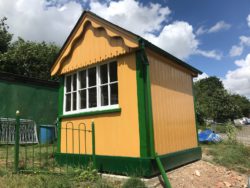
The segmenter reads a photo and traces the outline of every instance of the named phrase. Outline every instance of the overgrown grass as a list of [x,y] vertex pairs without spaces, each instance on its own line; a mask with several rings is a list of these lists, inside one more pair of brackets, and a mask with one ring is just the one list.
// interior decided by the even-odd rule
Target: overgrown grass
[[123,184],[122,188],[146,188],[146,187],[145,183],[138,178],[133,177],[129,179]]
[[[122,183],[118,181],[112,182],[107,181],[103,179],[98,173],[91,163],[87,166],[83,166],[75,167],[64,165],[66,166],[61,166],[57,164],[54,158],[53,152],[56,149],[51,145],[29,145],[25,148],[24,146],[20,146],[19,151],[19,168],[21,173],[17,174],[13,174],[14,164],[14,145],[0,145],[0,187],[4,187],[13,188],[19,187],[30,188],[28,187],[37,188],[66,188],[77,187],[100,188],[122,188]],[[139,179],[130,179],[126,184],[130,185],[130,183],[134,187],[144,187],[143,182],[140,182]],[[5,165],[8,160],[7,166]]]
[[70,179],[73,179],[65,175],[53,175],[49,174],[45,175],[39,174],[13,174],[9,173],[2,176],[0,176],[0,183],[1,187],[15,188],[17,187],[28,188],[32,187],[33,188],[45,188],[43,187],[50,188],[67,188],[74,187],[74,182]]
[[68,174],[53,174],[47,173],[43,174],[37,173],[39,174],[30,173],[32,174],[23,174],[25,173],[14,174],[10,171],[5,171],[5,169],[0,169],[0,187],[17,188],[17,187],[26,188],[73,188],[77,187],[98,188],[120,188],[122,184],[112,183],[107,181],[101,178],[101,176],[96,173],[93,172],[93,169],[78,169],[77,172]]
[[233,143],[227,141],[217,144],[207,144],[209,145],[202,144],[203,151],[207,154],[212,156],[212,161],[216,163],[224,166],[230,169],[232,169],[249,175],[250,173],[250,147],[249,147],[237,142]]

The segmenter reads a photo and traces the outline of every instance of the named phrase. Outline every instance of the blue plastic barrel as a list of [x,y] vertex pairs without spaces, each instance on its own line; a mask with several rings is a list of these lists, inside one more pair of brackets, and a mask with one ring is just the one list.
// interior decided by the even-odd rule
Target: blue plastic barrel
[[53,143],[54,140],[55,142],[55,125],[40,125],[40,143],[43,144],[48,144]]

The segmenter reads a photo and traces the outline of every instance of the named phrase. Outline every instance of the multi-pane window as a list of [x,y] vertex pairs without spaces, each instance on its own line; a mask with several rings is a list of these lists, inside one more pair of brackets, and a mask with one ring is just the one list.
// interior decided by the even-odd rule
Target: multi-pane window
[[77,112],[86,111],[94,109],[103,109],[111,107],[114,107],[118,105],[118,90],[117,67],[117,62],[113,62],[101,65],[87,69],[79,71],[76,73],[69,75],[65,76],[65,99],[64,112]]

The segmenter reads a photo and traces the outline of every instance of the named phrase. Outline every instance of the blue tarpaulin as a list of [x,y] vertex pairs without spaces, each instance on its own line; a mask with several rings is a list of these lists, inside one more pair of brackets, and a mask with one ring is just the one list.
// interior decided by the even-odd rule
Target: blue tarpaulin
[[207,129],[203,131],[202,131],[198,134],[199,142],[212,142],[216,143],[221,141],[222,140],[221,136],[208,129]]

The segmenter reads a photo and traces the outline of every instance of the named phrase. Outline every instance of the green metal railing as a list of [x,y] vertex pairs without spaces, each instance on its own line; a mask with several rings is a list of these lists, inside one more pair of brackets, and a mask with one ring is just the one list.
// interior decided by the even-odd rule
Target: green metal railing
[[[69,168],[73,169],[71,158],[66,155],[66,160],[63,164],[59,164],[55,157],[60,150],[57,146],[61,147],[53,137],[54,132],[49,129],[44,129],[43,132],[38,131],[38,137],[37,134],[37,128],[34,122],[21,119],[19,111],[16,114],[16,119],[1,118],[5,120],[0,122],[0,168],[12,169],[15,173],[22,172],[42,172],[65,173],[69,173]],[[77,155],[78,162],[74,162],[74,167],[81,168],[89,161],[89,155],[92,155],[91,159],[95,168],[96,166],[95,143],[95,126],[94,121],[88,127],[85,123],[81,123],[75,126],[72,122],[67,122],[64,127],[59,126],[60,135],[63,130],[65,134],[63,138],[65,143],[64,147],[66,151],[63,151],[69,154]],[[86,150],[91,143],[92,149],[92,153]],[[57,129],[55,124],[54,128],[52,125],[53,130],[56,131]],[[87,136],[91,141],[87,142]],[[83,156],[84,158],[85,162],[83,165]]]

